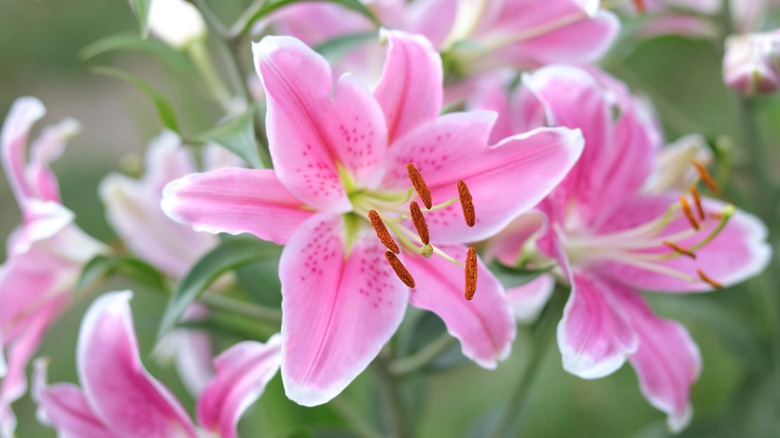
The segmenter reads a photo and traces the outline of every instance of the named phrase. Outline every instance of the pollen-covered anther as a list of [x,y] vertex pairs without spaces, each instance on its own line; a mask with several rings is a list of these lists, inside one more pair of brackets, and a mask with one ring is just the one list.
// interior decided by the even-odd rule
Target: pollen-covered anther
[[400,249],[390,234],[389,231],[376,210],[369,210],[368,215],[369,219],[379,239],[386,248],[396,254],[400,253]]
[[431,193],[420,172],[412,163],[407,163],[407,174],[420,198],[427,209],[431,209],[432,205],[433,206]]
[[409,272],[406,268],[394,253],[390,251],[386,251],[385,256],[388,262],[398,277],[404,284],[410,288],[415,288],[415,282],[413,278]]
[[413,201],[410,204],[410,212],[412,221],[424,246],[430,244],[430,238],[428,226],[423,214],[417,202]]
[[704,282],[712,286],[717,289],[723,289],[724,285],[714,280],[703,272],[701,269],[697,269],[697,273],[700,279]]
[[475,294],[477,286],[477,282],[478,268],[476,251],[474,247],[469,247],[466,260],[465,269],[465,298],[471,301]]
[[457,184],[458,190],[458,194],[461,205],[466,223],[469,227],[474,227],[476,219],[474,207],[473,203],[473,199],[467,186],[464,181],[458,180]]
[[699,174],[701,179],[709,189],[713,192],[718,192],[719,189],[717,184],[711,176],[704,165],[700,162],[695,160],[691,162]]
[[685,196],[681,196],[679,200],[683,213],[686,217],[692,226],[695,230],[699,230],[700,226]]
[[667,240],[662,243],[677,253],[691,258],[696,260],[696,256],[693,251],[686,249],[675,243]]
[[693,185],[689,186],[689,191],[693,198],[696,209],[700,220],[704,221],[706,217],[706,214],[702,203],[701,196],[697,188]]

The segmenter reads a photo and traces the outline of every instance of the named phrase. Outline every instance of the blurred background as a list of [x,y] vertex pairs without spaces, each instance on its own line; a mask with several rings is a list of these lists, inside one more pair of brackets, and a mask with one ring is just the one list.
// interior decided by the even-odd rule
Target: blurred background
[[[126,1],[79,3],[46,0],[3,0],[0,8],[0,112],[4,116],[16,96],[38,96],[48,108],[47,118],[35,129],[71,116],[82,123],[82,134],[70,141],[67,152],[53,167],[59,176],[65,205],[76,213],[78,225],[103,242],[115,241],[97,194],[97,184],[107,173],[120,170],[138,172],[145,144],[162,130],[154,109],[147,97],[127,83],[91,72],[94,65],[109,65],[141,76],[169,98],[183,126],[197,132],[213,124],[221,113],[199,89],[166,66],[143,54],[120,52],[84,60],[83,48],[108,35],[137,32],[137,23]],[[679,320],[688,327],[703,352],[703,373],[693,389],[694,421],[681,437],[780,437],[780,331],[777,266],[775,260],[764,275],[733,288],[711,294],[684,296],[649,296],[659,315]],[[663,120],[669,142],[694,131],[730,149],[730,177],[725,197],[739,206],[770,219],[771,239],[776,250],[780,226],[775,219],[779,204],[751,177],[748,120],[755,122],[760,141],[751,147],[765,149],[770,177],[777,179],[780,132],[780,98],[758,98],[746,104],[721,84],[721,49],[713,43],[665,37],[643,42],[623,40],[604,62],[605,67],[653,101]],[[522,437],[667,437],[664,415],[650,406],[641,396],[634,373],[628,365],[610,377],[586,382],[563,372],[557,347],[549,347],[531,385],[520,423]],[[512,356],[494,372],[485,371],[450,354],[437,364],[438,372],[402,384],[413,404],[413,417],[419,421],[418,437],[479,437],[479,426],[495,418],[529,362],[529,334],[521,328]],[[329,406],[308,410],[285,400],[278,375],[263,398],[243,417],[244,436],[350,436],[339,413]],[[137,292],[133,304],[144,360],[153,373],[167,384],[191,410],[193,402],[170,367],[153,361],[148,354],[166,297],[123,279],[114,279],[103,289],[132,288]],[[72,310],[50,330],[38,355],[51,357],[50,382],[76,382],[74,352],[80,317],[95,295],[78,297]],[[342,395],[359,408],[357,413],[371,421],[381,421],[372,407],[376,398],[373,377],[367,372]],[[20,420],[19,437],[53,437],[56,433],[38,424],[29,395],[15,405]],[[0,234],[4,239],[20,221],[20,214],[4,177],[0,181]],[[232,19],[250,2],[240,0],[224,5],[212,2],[218,13]],[[424,322],[439,330],[440,323],[432,319]]]

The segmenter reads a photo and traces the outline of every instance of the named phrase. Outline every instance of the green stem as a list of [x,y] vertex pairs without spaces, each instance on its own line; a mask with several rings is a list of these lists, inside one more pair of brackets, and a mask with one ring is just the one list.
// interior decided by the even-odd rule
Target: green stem
[[200,301],[208,306],[222,310],[272,323],[280,323],[282,319],[282,314],[280,310],[240,300],[235,299],[225,295],[211,292],[206,292],[201,296]]
[[382,438],[382,435],[365,419],[365,415],[359,412],[352,404],[348,402],[343,395],[332,400],[331,404],[352,427],[355,433],[364,438]]
[[187,53],[193,61],[204,81],[216,100],[223,108],[227,113],[231,112],[231,93],[224,84],[215,69],[207,48],[204,39],[200,39],[191,43],[187,48]]
[[397,378],[389,371],[390,365],[389,359],[380,355],[372,364],[378,382],[385,408],[384,411],[389,431],[387,435],[396,438],[409,438],[413,436],[411,425]]
[[420,370],[429,364],[444,352],[454,343],[455,339],[447,332],[446,332],[417,352],[404,358],[394,361],[389,364],[388,370],[392,375],[399,376],[404,376]]
[[534,342],[529,363],[525,371],[520,377],[514,390],[491,436],[493,438],[504,438],[517,436],[520,422],[527,399],[529,385],[535,378],[544,359],[547,355],[550,346],[554,344],[555,331],[556,323],[560,318],[564,295],[561,291],[556,291],[540,317],[531,328],[530,332]]

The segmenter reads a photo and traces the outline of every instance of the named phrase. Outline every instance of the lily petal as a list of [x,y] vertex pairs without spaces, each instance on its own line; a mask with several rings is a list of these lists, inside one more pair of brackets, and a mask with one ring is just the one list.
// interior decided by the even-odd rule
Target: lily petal
[[312,215],[311,211],[303,208],[303,204],[284,187],[273,170],[227,168],[199,174],[192,174],[172,182],[165,187],[161,204],[163,211],[170,217],[180,222],[190,224],[195,230],[216,233],[224,232],[232,234],[247,232],[264,239],[281,244],[285,243],[296,228]]
[[408,34],[403,32],[383,30],[380,35],[388,41],[388,53],[382,76],[374,94],[382,109],[386,119],[389,143],[391,143],[422,123],[435,119],[438,115],[442,104],[442,70],[441,59],[428,40],[421,36]]
[[342,167],[360,187],[375,188],[382,178],[384,157],[386,153],[387,130],[381,108],[368,90],[349,74],[343,75],[334,86],[330,67],[324,58],[295,38],[274,36],[268,36],[253,46],[255,65],[264,85],[268,99],[268,109],[266,120],[270,151],[279,180],[295,196],[309,205],[323,211],[344,212],[351,208],[338,165]]
[[435,204],[458,198],[457,180],[465,181],[473,197],[476,214],[476,226],[468,227],[463,219],[460,205],[456,202],[449,207],[425,213],[435,241],[445,244],[476,241],[492,236],[508,225],[510,221],[534,206],[553,190],[575,163],[583,149],[582,137],[578,131],[561,128],[542,128],[507,138],[493,146],[487,146],[487,140],[496,115],[488,112],[448,114],[418,128],[394,144],[390,152],[390,168],[385,181],[385,185],[401,189],[409,186],[405,169],[406,163],[412,163],[418,168],[431,190]]
[[654,407],[668,414],[668,425],[674,433],[679,432],[687,426],[692,416],[692,409],[690,401],[690,388],[701,372],[701,357],[698,348],[685,327],[677,322],[658,318],[640,296],[635,293],[625,292],[620,295],[620,305],[630,320],[639,338],[639,346],[636,352],[630,357],[630,361],[637,373],[642,393]]
[[267,384],[276,374],[280,366],[282,341],[280,335],[275,335],[264,344],[252,341],[245,341],[235,345],[215,359],[216,377],[208,386],[198,401],[197,411],[199,424],[208,430],[220,432],[220,438],[233,438],[237,436],[236,429],[239,419],[245,410],[262,395]]
[[[401,323],[408,299],[408,289],[396,276],[384,259],[385,250],[369,227],[359,231],[348,228],[341,216],[320,213],[307,220],[291,237],[281,256],[279,270],[283,288],[283,318],[281,331],[284,341],[283,349],[282,376],[287,395],[291,400],[306,406],[318,405],[329,401],[343,390],[373,360]],[[348,241],[350,248],[348,253],[344,246]]]
[[611,374],[622,366],[627,358],[638,349],[638,339],[634,330],[610,301],[611,288],[617,287],[597,277],[575,272],[572,279],[572,289],[570,298],[565,307],[563,318],[557,328],[558,345],[561,350],[564,370],[585,379],[595,379]]
[[[403,253],[403,260],[415,279],[416,287],[411,290],[410,303],[416,307],[431,311],[442,319],[450,333],[460,340],[463,354],[485,368],[492,369],[497,366],[497,361],[505,359],[509,355],[516,332],[516,327],[511,309],[505,297],[503,288],[493,274],[479,260],[476,293],[471,301],[464,299],[463,268],[435,255],[428,260],[419,255]],[[439,249],[461,262],[465,262],[467,248],[460,246],[440,246]]]
[[44,116],[46,111],[42,102],[35,97],[23,97],[16,100],[9,111],[4,123],[1,136],[2,160],[5,172],[20,205],[24,204],[27,198],[33,196],[24,173],[26,162],[25,152],[29,132],[33,124]]
[[552,276],[544,274],[525,284],[507,289],[506,296],[514,312],[515,317],[519,323],[530,323],[535,321],[549,300],[554,290],[555,282]]
[[110,438],[116,436],[97,418],[83,393],[76,385],[68,384],[57,384],[49,386],[46,382],[46,370],[48,365],[46,359],[37,359],[34,364],[34,372],[32,396],[38,406],[37,417],[41,423],[51,426],[57,430],[60,437],[99,438]]
[[91,305],[82,322],[77,349],[77,370],[86,397],[95,415],[118,436],[139,436],[161,438],[185,436],[195,438],[195,429],[186,412],[166,387],[149,375],[140,360],[137,340],[135,335],[129,301],[132,295],[130,291],[108,293],[100,297]]
[[25,176],[30,188],[38,199],[57,202],[61,200],[58,182],[56,177],[49,167],[50,163],[58,159],[65,149],[66,141],[80,131],[80,123],[73,119],[66,119],[55,125],[49,126],[44,129],[40,136],[30,147],[30,161],[25,170]]

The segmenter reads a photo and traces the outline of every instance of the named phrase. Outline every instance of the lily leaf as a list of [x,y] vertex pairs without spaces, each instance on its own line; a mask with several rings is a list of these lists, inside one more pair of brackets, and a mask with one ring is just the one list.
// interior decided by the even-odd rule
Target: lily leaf
[[210,131],[199,136],[199,139],[205,142],[213,142],[225,147],[237,155],[253,168],[261,168],[263,167],[255,137],[254,124],[254,109],[249,109],[248,111],[227,120]]
[[132,9],[138,21],[141,32],[141,36],[145,39],[148,35],[149,31],[148,24],[148,18],[152,0],[129,0]]
[[195,75],[196,71],[194,66],[187,56],[176,50],[160,42],[149,39],[142,39],[134,34],[118,34],[98,40],[82,49],[81,54],[82,58],[87,60],[99,55],[118,50],[125,50],[149,54],[163,61],[180,73],[191,76]]
[[243,266],[259,261],[268,260],[279,257],[281,253],[280,247],[276,245],[251,236],[238,236],[224,239],[221,244],[201,258],[190,271],[176,286],[163,315],[158,333],[158,342],[175,327],[189,305],[196,301],[207,288],[222,275]]
[[155,106],[161,123],[164,127],[181,134],[176,115],[172,107],[165,97],[158,91],[150,85],[138,77],[117,69],[106,67],[94,67],[93,71],[98,74],[114,77],[130,83],[136,87],[150,98]]
[[86,264],[83,268],[74,293],[79,293],[83,291],[97,280],[118,273],[122,274],[127,277],[147,284],[159,290],[164,291],[167,289],[164,275],[158,270],[140,259],[130,256],[117,256],[97,255]]

